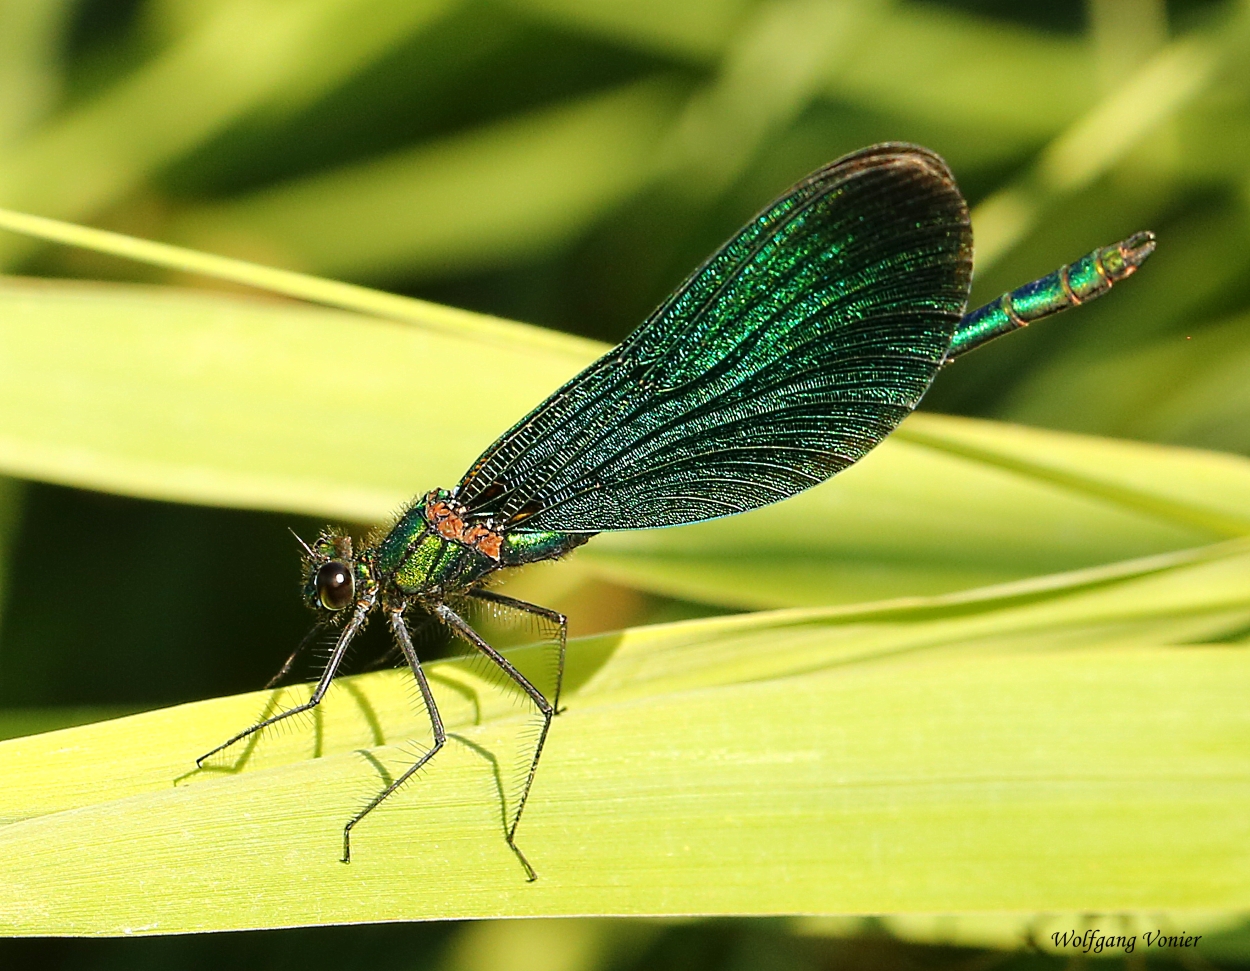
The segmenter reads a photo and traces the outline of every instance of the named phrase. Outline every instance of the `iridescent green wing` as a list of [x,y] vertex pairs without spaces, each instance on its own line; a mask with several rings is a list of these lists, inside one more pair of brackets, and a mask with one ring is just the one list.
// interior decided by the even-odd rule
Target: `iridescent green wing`
[[892,144],[865,149],[821,168],[774,202],[701,266],[625,341],[558,390],[491,446],[466,474],[456,493],[473,514],[524,529],[582,532],[677,525],[737,513],[791,496],[828,478],[868,453],[915,407],[937,371],[965,308],[970,282],[972,241],[967,207],[942,159],[920,147]]

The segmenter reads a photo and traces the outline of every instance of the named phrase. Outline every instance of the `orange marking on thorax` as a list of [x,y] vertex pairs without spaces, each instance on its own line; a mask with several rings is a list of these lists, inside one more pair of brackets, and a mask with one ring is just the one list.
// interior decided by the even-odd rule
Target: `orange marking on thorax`
[[468,529],[462,536],[462,541],[482,552],[493,559],[499,559],[503,535],[493,531],[484,525],[476,524]]
[[461,543],[495,560],[499,560],[503,535],[482,523],[466,525],[467,508],[460,503],[436,498],[436,494],[432,493],[426,497],[425,519],[441,537]]
[[460,540],[462,536],[464,528],[464,524],[462,520],[454,515],[449,515],[437,521],[435,526],[440,535],[446,538]]

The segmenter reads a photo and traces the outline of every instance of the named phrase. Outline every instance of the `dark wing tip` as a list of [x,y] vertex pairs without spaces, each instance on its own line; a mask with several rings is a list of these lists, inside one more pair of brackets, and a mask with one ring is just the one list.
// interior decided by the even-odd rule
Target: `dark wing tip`
[[884,142],[861,149],[843,156],[823,166],[804,179],[802,183],[815,183],[823,181],[833,175],[840,179],[860,170],[874,169],[887,165],[909,166],[923,170],[958,193],[954,177],[943,157],[923,146],[902,142]]
[[837,184],[867,172],[885,169],[912,169],[921,182],[928,181],[939,195],[946,196],[951,209],[953,228],[959,235],[958,275],[960,284],[970,289],[973,261],[973,240],[970,213],[966,202],[947,163],[941,156],[926,147],[906,142],[883,142],[847,154],[821,167],[799,183],[791,192],[807,186],[818,189],[821,183]]

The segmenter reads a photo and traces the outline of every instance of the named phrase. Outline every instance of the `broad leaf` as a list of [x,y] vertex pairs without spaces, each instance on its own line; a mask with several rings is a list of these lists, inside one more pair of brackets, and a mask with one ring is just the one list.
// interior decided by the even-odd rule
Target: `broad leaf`
[[435,690],[454,740],[425,773],[357,828],[351,866],[338,863],[342,823],[412,757],[429,731],[402,673],[385,673],[348,680],[325,702],[322,716],[260,742],[238,772],[192,772],[192,759],[277,700],[260,694],[225,698],[0,744],[0,774],[21,781],[0,791],[0,925],[7,934],[146,933],[451,916],[1245,908],[1250,903],[1246,692],[1250,668],[1236,643],[1250,624],[1246,543],[1236,543],[968,595],[850,608],[778,612],[641,629],[577,642],[570,653],[568,711],[556,723],[519,838],[542,875],[530,885],[503,842],[500,792],[492,766],[508,755],[521,722],[460,662],[431,665]]

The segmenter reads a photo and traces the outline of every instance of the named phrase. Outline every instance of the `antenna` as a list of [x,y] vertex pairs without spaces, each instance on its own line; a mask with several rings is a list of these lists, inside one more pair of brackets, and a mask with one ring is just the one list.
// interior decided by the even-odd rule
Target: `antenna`
[[318,560],[317,556],[308,544],[292,529],[288,528],[288,529],[311,560]]

